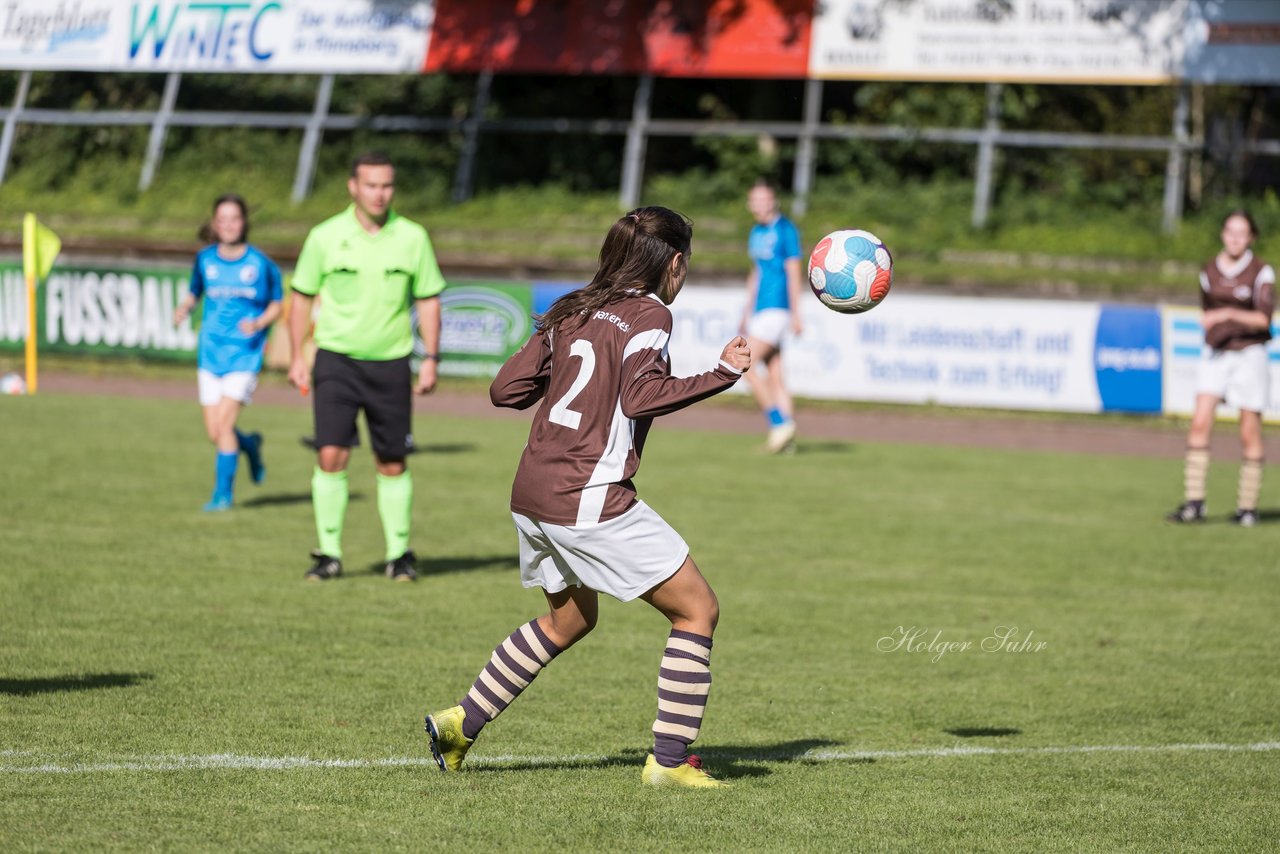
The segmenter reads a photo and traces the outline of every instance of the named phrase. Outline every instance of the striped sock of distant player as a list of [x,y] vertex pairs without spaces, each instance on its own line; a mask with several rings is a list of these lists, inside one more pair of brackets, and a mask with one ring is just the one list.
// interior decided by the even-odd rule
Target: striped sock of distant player
[[516,630],[494,650],[490,660],[460,704],[464,710],[463,733],[466,738],[474,739],[484,725],[496,718],[536,677],[562,650],[550,641],[538,624],[536,619]]
[[1242,459],[1239,477],[1237,508],[1243,510],[1256,510],[1258,503],[1263,474],[1264,459]]
[[1206,494],[1206,484],[1210,458],[1210,450],[1206,447],[1188,447],[1186,451],[1184,470],[1184,480],[1185,500],[1190,501],[1204,501]]
[[413,493],[413,482],[410,473],[407,469],[398,476],[385,476],[381,474],[376,475],[377,493],[377,506],[383,529],[386,548],[386,561],[392,561],[404,555],[408,550]]
[[698,736],[712,679],[710,670],[711,638],[694,633],[672,629],[668,639],[661,664],[658,682],[658,715],[653,725],[655,761],[666,767],[676,767],[686,760],[689,746]]
[[346,471],[328,473],[316,467],[313,474],[312,487],[313,505],[320,552],[330,557],[342,558],[342,548],[341,543],[345,514],[349,499],[348,478]]

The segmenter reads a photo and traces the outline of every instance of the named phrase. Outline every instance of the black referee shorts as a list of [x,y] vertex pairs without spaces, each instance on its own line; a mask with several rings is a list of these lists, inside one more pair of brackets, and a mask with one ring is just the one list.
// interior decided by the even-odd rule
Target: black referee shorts
[[363,408],[374,453],[383,460],[399,460],[413,452],[411,371],[408,357],[387,361],[358,360],[339,353],[320,349],[316,355],[313,371],[313,404],[316,447],[330,446],[351,447],[358,445],[357,414]]

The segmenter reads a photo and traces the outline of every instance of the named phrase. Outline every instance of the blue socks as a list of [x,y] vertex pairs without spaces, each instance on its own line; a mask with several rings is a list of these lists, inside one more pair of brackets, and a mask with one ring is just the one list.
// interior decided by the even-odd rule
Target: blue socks
[[240,451],[246,454],[249,463],[251,478],[255,484],[261,483],[265,477],[265,467],[261,453],[262,437],[260,433],[253,433],[247,434],[236,428],[235,433]]
[[780,409],[776,407],[772,407],[764,413],[771,427],[775,427],[780,426],[786,423],[787,419]]
[[215,501],[220,498],[229,504],[233,496],[234,484],[239,458],[238,452],[223,453],[219,452],[216,457],[216,475],[214,495]]

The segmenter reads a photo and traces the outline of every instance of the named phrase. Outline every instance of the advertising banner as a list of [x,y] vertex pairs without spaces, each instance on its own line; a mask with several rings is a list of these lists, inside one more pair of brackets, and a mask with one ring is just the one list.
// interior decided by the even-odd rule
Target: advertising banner
[[[38,292],[37,320],[40,352],[118,355],[195,362],[200,309],[176,328],[172,323],[174,309],[188,289],[189,268],[150,269],[57,266]],[[442,293],[441,374],[456,376],[493,376],[504,361],[520,347],[532,332],[531,314],[545,310],[555,298],[576,285],[557,283],[496,282],[457,280]],[[0,351],[21,351],[26,337],[26,291],[20,264],[0,264]],[[279,324],[273,332],[274,347],[287,332]],[[415,322],[416,352],[423,353]]]
[[1189,11],[1189,23],[1185,31],[1186,51],[1182,76],[1186,80],[1203,83],[1236,83],[1274,85],[1280,81],[1280,2],[1259,2],[1255,0],[1194,0]]
[[[901,294],[864,315],[839,315],[810,300],[803,304],[804,333],[784,344],[784,364],[789,387],[796,395],[818,398],[1085,412],[1118,411],[1161,412],[1161,353],[1159,312],[1155,307],[1123,307],[1086,303],[938,297]],[[673,307],[674,327],[671,345],[673,372],[685,375],[707,370],[739,328],[743,295],[718,289],[687,287]]]
[[881,0],[831,0],[819,4],[812,29],[809,75],[817,78],[1123,84],[1165,84],[1177,78],[1182,60],[1183,29],[1190,0],[1143,0],[1134,3],[1111,0],[921,0],[917,2],[885,2]]
[[[449,286],[442,294],[441,353],[440,374],[456,376],[494,376],[502,363],[522,345],[532,332],[532,288],[525,283],[458,282]],[[415,346],[418,353],[423,352],[421,341],[418,337],[415,320]]]
[[655,74],[672,77],[738,77],[801,78],[807,73],[812,5],[805,3],[784,4],[771,0],[701,0],[658,4],[627,0],[604,4],[580,0],[530,0],[515,5],[507,0],[438,0],[425,72],[477,72],[488,69],[498,72],[561,74]]
[[0,68],[25,69],[287,73],[414,73],[422,68],[429,42],[434,9],[434,0],[249,0],[214,2],[163,0],[8,0],[0,6]]
[[[790,389],[802,397],[1056,411],[1190,414],[1203,338],[1198,308],[934,296],[898,293],[863,315],[840,315],[809,299],[802,303],[804,334],[786,339],[783,358]],[[198,314],[175,328],[172,312],[188,286],[189,270],[59,266],[40,290],[37,325],[42,352],[127,355],[195,362]],[[491,377],[533,332],[532,315],[544,313],[556,298],[582,283],[453,280],[442,296],[442,375]],[[673,306],[673,333],[670,345],[673,372],[682,377],[714,367],[724,345],[739,332],[744,296],[741,289],[688,285]],[[0,351],[21,352],[26,332],[25,287],[20,264],[0,264]],[[1280,371],[1273,371],[1269,420],[1280,420]],[[1268,346],[1272,363],[1280,363],[1279,336]]]
[[[1164,411],[1168,414],[1189,415],[1194,411],[1198,368],[1204,346],[1204,332],[1201,323],[1201,311],[1196,308],[1177,306],[1165,306],[1162,311],[1165,368],[1163,378]],[[1272,337],[1267,347],[1272,368],[1270,375],[1270,407],[1263,413],[1267,421],[1280,421],[1280,343],[1280,337]],[[1225,405],[1219,409],[1222,415],[1233,416],[1239,412],[1233,406]],[[1273,318],[1272,335],[1280,336],[1280,325]]]
[[[38,292],[37,320],[40,352],[100,354],[113,353],[194,361],[197,338],[189,319],[179,326],[173,326],[173,312],[188,286],[189,270],[117,270],[57,266]],[[26,338],[26,294],[20,265],[0,265],[0,349],[20,351]]]

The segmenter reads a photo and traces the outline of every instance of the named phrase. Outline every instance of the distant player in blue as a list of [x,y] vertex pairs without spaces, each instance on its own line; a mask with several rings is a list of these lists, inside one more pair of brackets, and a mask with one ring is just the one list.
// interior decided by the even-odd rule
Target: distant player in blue
[[792,399],[785,385],[781,353],[783,335],[789,330],[795,336],[804,331],[799,307],[803,284],[800,237],[794,224],[780,213],[776,193],[768,182],[760,180],[749,190],[747,207],[756,221],[749,235],[748,246],[753,265],[747,281],[747,295],[741,329],[755,358],[746,377],[756,399],[770,426],[765,449],[772,454],[791,450],[796,432]]
[[213,242],[195,256],[189,291],[175,311],[175,326],[186,320],[198,300],[204,299],[198,351],[198,388],[207,434],[217,448],[215,488],[205,511],[224,511],[232,507],[235,477],[240,452],[247,454],[252,480],[259,484],[266,475],[261,453],[262,437],[260,433],[245,434],[235,427],[242,407],[250,403],[262,363],[268,328],[281,314],[282,286],[280,270],[265,254],[247,243],[249,227],[247,204],[239,195],[226,194],[214,201],[212,219],[199,230],[200,239]]

